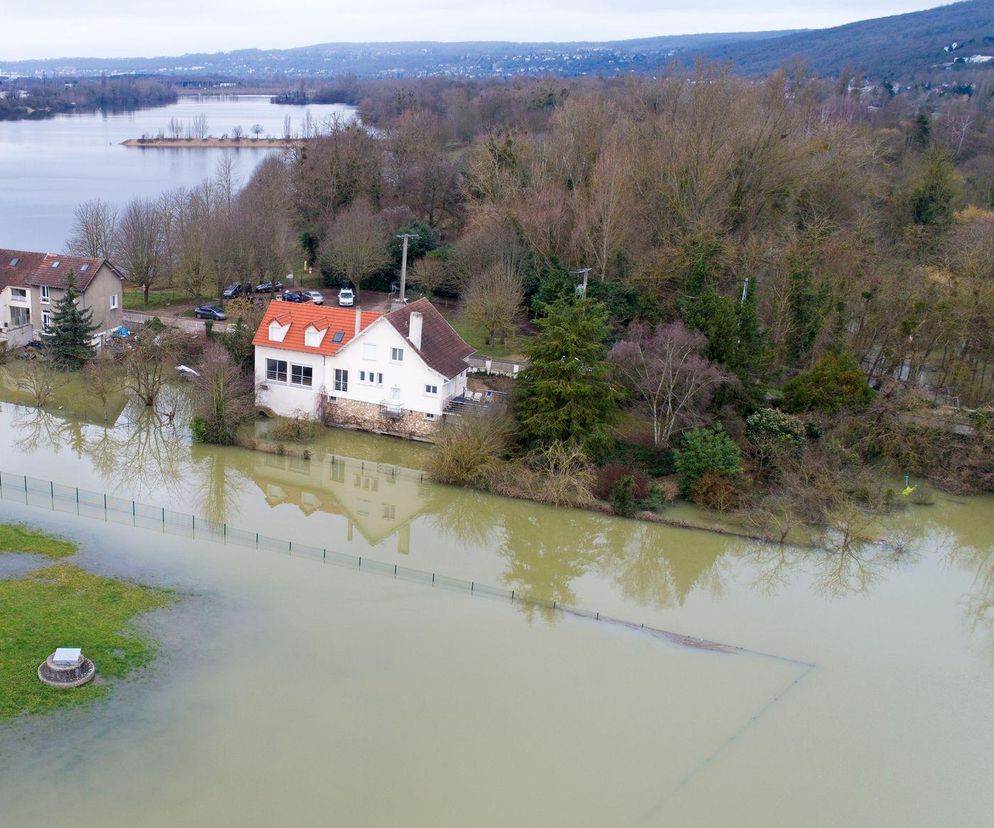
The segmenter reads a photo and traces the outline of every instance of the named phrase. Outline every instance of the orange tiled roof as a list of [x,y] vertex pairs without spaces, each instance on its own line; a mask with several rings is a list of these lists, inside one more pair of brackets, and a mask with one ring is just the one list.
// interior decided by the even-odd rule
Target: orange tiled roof
[[[356,336],[356,314],[361,313],[360,332],[383,315],[377,312],[348,308],[321,306],[308,303],[290,303],[274,300],[268,306],[253,340],[254,345],[301,352],[334,355]],[[291,326],[282,342],[270,341],[268,334],[269,323],[275,320],[284,326],[288,320]],[[305,330],[312,325],[319,330],[328,329],[318,347],[305,346]],[[339,342],[334,341],[339,330],[343,334]]]

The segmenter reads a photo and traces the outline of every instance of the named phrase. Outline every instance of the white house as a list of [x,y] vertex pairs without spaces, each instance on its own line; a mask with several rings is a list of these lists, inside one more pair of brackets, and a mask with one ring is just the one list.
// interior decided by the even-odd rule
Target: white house
[[314,417],[333,424],[411,436],[427,436],[442,418],[449,402],[465,393],[468,364],[465,359],[474,352],[426,298],[386,314],[349,308],[271,301],[254,339],[257,403],[279,415]]

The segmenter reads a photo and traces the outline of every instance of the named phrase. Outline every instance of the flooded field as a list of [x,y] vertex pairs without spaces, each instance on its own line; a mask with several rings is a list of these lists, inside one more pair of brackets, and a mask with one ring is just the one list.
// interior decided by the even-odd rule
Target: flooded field
[[308,460],[191,445],[180,429],[126,411],[112,429],[4,403],[0,415],[0,471],[93,489],[302,543],[468,579],[755,651],[728,653],[686,648],[621,627],[266,552],[174,536],[24,505],[1,477],[0,521],[24,520],[80,540],[79,563],[91,570],[181,590],[180,602],[147,618],[148,629],[164,646],[160,661],[92,706],[0,726],[0,821],[20,825],[75,819],[109,825],[288,821],[373,825],[840,825],[987,825],[994,799],[987,777],[994,750],[994,499],[946,499],[897,514],[887,526],[903,551],[880,545],[845,554],[771,548],[721,537],[506,500],[428,484],[417,470],[427,448],[387,439],[330,431]]

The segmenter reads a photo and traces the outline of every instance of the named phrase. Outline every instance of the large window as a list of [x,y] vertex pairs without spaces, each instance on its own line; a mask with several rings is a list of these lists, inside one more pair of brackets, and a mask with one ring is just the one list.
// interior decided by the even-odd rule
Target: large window
[[348,369],[335,369],[335,374],[334,387],[336,391],[343,392],[348,392]]
[[49,286],[41,286],[40,291],[41,296],[40,300],[42,304],[49,304],[51,301],[50,290]]
[[47,311],[42,311],[42,320],[44,330],[49,330],[52,326],[52,314]]
[[16,300],[23,301],[27,299],[27,290],[23,288],[11,288],[11,299]]
[[267,380],[286,383],[287,379],[287,362],[283,360],[267,359]]
[[391,348],[391,360],[395,362],[402,362],[404,355],[404,348]]
[[292,384],[308,387],[312,387],[313,374],[313,370],[310,366],[306,366],[291,364],[291,375],[290,380]]

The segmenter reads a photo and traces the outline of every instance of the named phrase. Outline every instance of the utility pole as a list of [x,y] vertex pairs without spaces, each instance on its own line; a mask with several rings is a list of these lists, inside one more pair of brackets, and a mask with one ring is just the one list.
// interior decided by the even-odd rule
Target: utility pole
[[578,276],[582,276],[582,287],[580,291],[580,296],[586,297],[587,293],[588,281],[589,274],[593,268],[587,267],[585,268],[579,268],[571,271],[572,274]]
[[418,234],[405,233],[395,236],[400,239],[403,239],[402,258],[401,272],[399,292],[399,304],[402,306],[405,302],[408,247],[409,239],[414,238],[418,238]]

